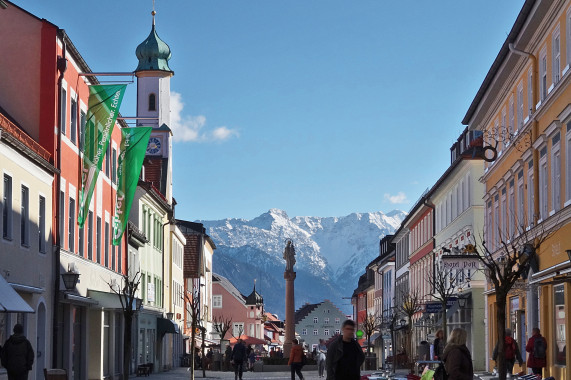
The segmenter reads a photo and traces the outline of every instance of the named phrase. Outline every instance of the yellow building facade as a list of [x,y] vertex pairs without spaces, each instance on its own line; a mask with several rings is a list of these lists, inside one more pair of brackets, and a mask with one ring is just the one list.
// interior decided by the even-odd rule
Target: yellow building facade
[[[485,240],[492,254],[501,254],[503,244],[523,237],[542,242],[537,251],[538,267],[516,285],[508,296],[506,310],[507,322],[505,327],[512,329],[524,356],[526,343],[533,327],[538,327],[548,342],[547,365],[543,372],[544,377],[553,376],[557,379],[571,379],[571,373],[567,368],[571,361],[571,356],[566,350],[566,344],[571,338],[569,326],[569,306],[571,302],[571,258],[566,251],[571,248],[571,0],[529,0],[524,3],[519,15],[463,120],[470,130],[483,130],[485,144],[496,148],[497,158],[492,162],[486,163],[482,180],[485,185]],[[488,286],[486,312],[488,366],[490,370],[495,365],[490,356],[496,344],[497,329],[495,295],[494,289]],[[514,372],[527,369],[516,365]]]

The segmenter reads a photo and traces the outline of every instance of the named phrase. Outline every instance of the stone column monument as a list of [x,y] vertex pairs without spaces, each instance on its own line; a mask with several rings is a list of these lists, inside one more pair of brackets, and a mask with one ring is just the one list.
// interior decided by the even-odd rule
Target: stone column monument
[[295,317],[294,294],[294,281],[296,277],[296,273],[293,269],[295,262],[295,251],[294,246],[291,240],[288,240],[284,251],[283,256],[286,262],[286,268],[284,272],[284,278],[286,283],[285,306],[285,332],[284,353],[284,358],[289,358],[290,353],[292,346],[292,341],[295,337]]

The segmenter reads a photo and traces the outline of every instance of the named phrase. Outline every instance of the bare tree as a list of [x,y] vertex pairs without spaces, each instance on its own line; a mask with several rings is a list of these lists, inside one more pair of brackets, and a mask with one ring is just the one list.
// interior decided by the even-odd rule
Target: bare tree
[[367,339],[367,351],[370,352],[371,343],[370,341],[371,337],[375,332],[379,331],[382,325],[382,318],[375,314],[367,313],[365,318],[361,325],[361,327]]
[[441,268],[435,268],[433,275],[428,277],[428,281],[433,291],[431,295],[435,300],[439,301],[441,305],[442,323],[442,329],[444,332],[444,341],[446,341],[447,321],[446,313],[448,301],[456,295],[458,287],[460,272],[455,270],[444,270]]
[[483,265],[487,279],[494,286],[496,310],[497,334],[496,339],[498,343],[498,372],[500,380],[505,380],[507,371],[504,352],[504,342],[506,323],[507,318],[506,313],[507,298],[510,291],[521,283],[521,278],[527,278],[530,269],[536,273],[539,269],[537,254],[541,246],[556,230],[558,223],[554,222],[552,229],[546,230],[545,223],[528,229],[521,225],[517,226],[517,231],[510,235],[498,229],[494,244],[481,239],[482,243],[478,245],[470,245],[466,252],[477,256]]
[[234,334],[234,329],[231,330],[231,334],[235,339],[239,339],[244,333],[244,328],[243,324],[237,324],[236,326],[236,330],[238,333],[236,337]]
[[[198,292],[191,291],[193,292],[186,291],[184,297],[185,308],[191,323],[191,352],[190,379],[193,380],[195,373],[196,339],[196,333],[198,329],[202,330],[200,327],[200,298]],[[203,369],[203,377],[205,377],[204,368]]]
[[213,316],[213,325],[216,332],[220,335],[220,339],[223,340],[227,333],[231,328],[232,326],[232,318],[221,315],[222,316]]
[[399,302],[397,302],[398,311],[402,314],[407,317],[408,326],[406,332],[406,351],[411,371],[412,371],[414,366],[414,362],[412,354],[412,326],[413,328],[412,318],[415,314],[421,311],[423,306],[422,300],[417,289],[408,291],[408,293],[400,292],[399,298]]
[[[110,282],[108,284],[112,292],[117,294],[121,304],[124,322],[123,339],[123,371],[122,376],[123,380],[127,380],[129,378],[132,344],[132,330],[133,318],[138,311],[136,294],[141,280],[141,273],[138,271],[131,277],[127,274],[122,275],[122,283],[120,287]],[[127,270],[127,273],[131,272]]]

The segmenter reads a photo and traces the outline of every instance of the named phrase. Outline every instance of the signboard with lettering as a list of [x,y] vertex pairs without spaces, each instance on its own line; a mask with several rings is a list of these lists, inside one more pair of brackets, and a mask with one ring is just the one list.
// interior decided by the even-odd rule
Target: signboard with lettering
[[[425,304],[425,313],[441,313],[442,311],[442,306],[441,302],[429,302]],[[447,300],[446,309],[449,309],[456,301],[456,297],[452,297]]]
[[439,258],[442,264],[442,269],[447,270],[476,270],[480,269],[480,261],[478,257],[474,255],[443,255]]

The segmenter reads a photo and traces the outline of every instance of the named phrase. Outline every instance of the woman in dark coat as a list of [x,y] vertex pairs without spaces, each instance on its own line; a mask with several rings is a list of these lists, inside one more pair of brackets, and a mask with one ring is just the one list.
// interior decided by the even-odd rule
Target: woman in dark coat
[[434,360],[441,360],[441,358],[440,358],[443,353],[445,345],[444,336],[444,331],[441,329],[436,332],[436,337],[433,343],[434,349]]
[[467,334],[466,330],[459,328],[455,328],[451,333],[441,358],[444,362],[445,368],[448,376],[448,380],[473,380],[474,375],[473,370],[472,360],[470,352],[466,346]]

